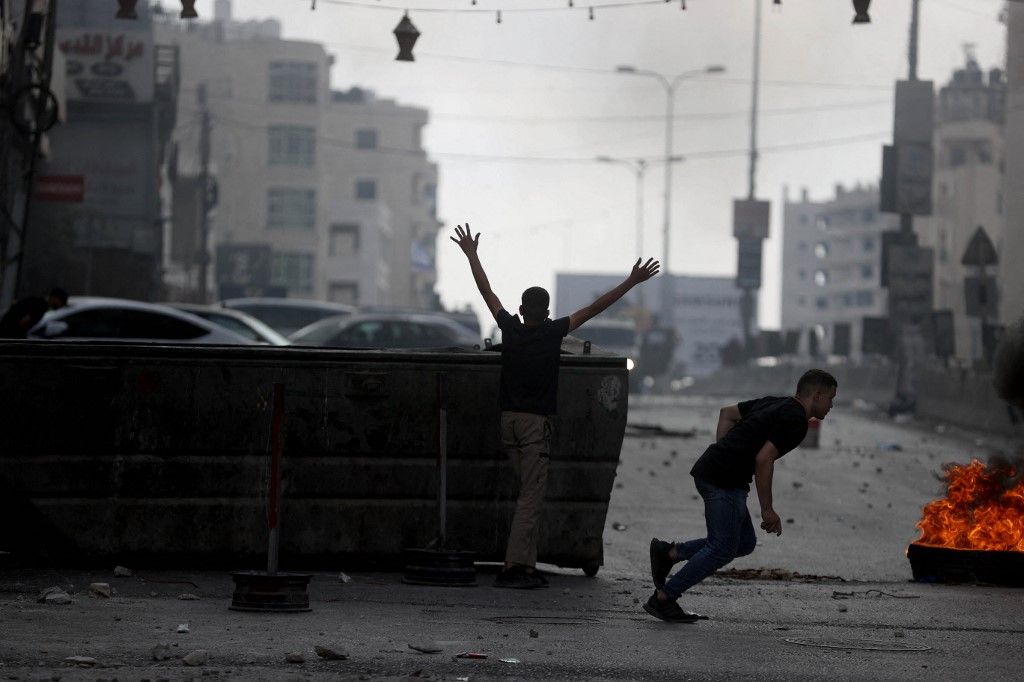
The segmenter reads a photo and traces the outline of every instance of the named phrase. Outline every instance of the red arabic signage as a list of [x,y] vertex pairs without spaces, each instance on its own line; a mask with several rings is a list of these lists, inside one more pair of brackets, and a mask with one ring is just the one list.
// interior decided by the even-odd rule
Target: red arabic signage
[[55,202],[80,203],[84,200],[85,187],[84,176],[80,175],[41,175],[36,178],[35,188],[33,194],[33,198],[38,201]]
[[146,102],[153,98],[153,78],[152,35],[147,32],[118,32],[89,29],[59,29],[58,44],[66,59],[69,100]]

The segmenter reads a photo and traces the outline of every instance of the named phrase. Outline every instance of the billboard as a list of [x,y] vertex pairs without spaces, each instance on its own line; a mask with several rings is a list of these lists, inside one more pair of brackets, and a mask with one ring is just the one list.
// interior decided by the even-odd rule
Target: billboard
[[733,201],[733,221],[734,237],[741,240],[750,238],[763,239],[769,237],[770,213],[770,201],[737,199]]
[[737,265],[736,287],[743,289],[758,289],[761,285],[761,272],[763,240],[759,238],[740,238],[737,242],[737,252],[738,256]]

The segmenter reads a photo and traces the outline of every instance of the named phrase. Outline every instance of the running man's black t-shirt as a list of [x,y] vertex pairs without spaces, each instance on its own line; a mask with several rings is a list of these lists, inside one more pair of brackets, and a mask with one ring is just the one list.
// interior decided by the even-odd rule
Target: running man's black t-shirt
[[569,333],[569,317],[564,317],[554,320],[547,319],[539,325],[527,326],[502,308],[495,317],[502,332],[502,362],[499,403],[501,411],[511,411],[545,415],[552,415],[556,413],[558,377],[560,362],[561,340]]
[[781,457],[799,445],[806,435],[808,421],[803,407],[794,397],[774,397],[770,396],[738,403],[741,420],[732,427],[727,434],[715,443],[709,446],[691,469],[691,474],[721,488],[748,490],[755,471],[756,456],[766,442],[770,441],[778,451]]

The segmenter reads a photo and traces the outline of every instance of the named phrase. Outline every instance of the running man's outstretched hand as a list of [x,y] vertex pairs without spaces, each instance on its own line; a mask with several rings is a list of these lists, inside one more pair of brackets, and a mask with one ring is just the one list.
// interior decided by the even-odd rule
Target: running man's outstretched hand
[[478,248],[479,243],[480,233],[473,237],[467,222],[464,229],[460,224],[455,230],[457,237],[449,237],[452,241],[459,245],[465,255],[469,256],[476,253]]
[[660,267],[660,262],[656,261],[651,257],[641,266],[642,259],[638,258],[628,278],[633,285],[643,282],[658,274]]

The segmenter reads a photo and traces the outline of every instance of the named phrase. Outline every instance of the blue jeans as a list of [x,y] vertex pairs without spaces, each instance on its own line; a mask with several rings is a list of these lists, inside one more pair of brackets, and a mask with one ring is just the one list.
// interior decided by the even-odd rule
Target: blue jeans
[[707,531],[707,537],[675,544],[678,560],[687,561],[685,565],[668,580],[663,590],[671,599],[677,599],[686,591],[736,558],[752,553],[756,545],[756,537],[746,502],[748,491],[741,489],[722,489],[699,478],[695,478],[696,488],[704,500]]

